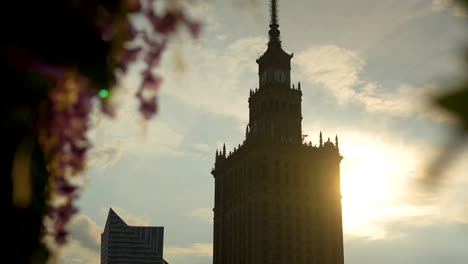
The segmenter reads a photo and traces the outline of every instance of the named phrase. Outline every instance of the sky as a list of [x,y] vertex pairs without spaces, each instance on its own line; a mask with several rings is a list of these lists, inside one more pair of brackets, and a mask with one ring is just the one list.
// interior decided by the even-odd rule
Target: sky
[[[292,82],[302,84],[303,132],[313,144],[317,144],[320,130],[326,137],[340,136],[341,168],[345,264],[442,263],[465,263],[468,258],[468,163],[468,151],[461,152],[448,166],[444,173],[446,180],[435,190],[424,189],[418,184],[426,169],[450,137],[454,121],[449,115],[431,106],[429,97],[447,92],[461,75],[463,48],[466,44],[466,14],[455,2],[448,0],[301,0],[289,1],[279,0],[279,20],[283,49],[294,54],[292,61]],[[266,50],[268,23],[267,0],[247,1],[200,0],[186,3],[192,16],[201,19],[205,23],[200,38],[194,42],[183,31],[172,41],[157,72],[165,77],[159,96],[160,107],[157,116],[149,122],[142,122],[134,94],[139,81],[137,64],[124,79],[118,93],[112,97],[118,108],[118,116],[114,121],[95,112],[89,136],[95,145],[88,157],[89,168],[81,178],[84,184],[78,204],[80,210],[69,226],[72,234],[70,243],[61,250],[60,262],[64,264],[100,264],[100,239],[110,206],[130,225],[165,226],[164,257],[171,264],[206,264],[212,262],[212,217],[214,181],[210,172],[214,164],[215,152],[225,142],[229,151],[242,142],[248,120],[248,97],[250,89],[256,88],[258,80],[256,59]]]

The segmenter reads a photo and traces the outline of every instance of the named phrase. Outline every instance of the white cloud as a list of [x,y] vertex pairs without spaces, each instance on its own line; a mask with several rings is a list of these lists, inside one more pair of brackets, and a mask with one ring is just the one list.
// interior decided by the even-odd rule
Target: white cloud
[[208,145],[203,143],[196,143],[192,145],[195,150],[199,152],[206,153],[210,153],[212,152],[212,148]]
[[199,208],[191,211],[189,215],[198,219],[205,222],[213,223],[213,210],[209,208]]
[[414,87],[406,85],[402,85],[392,91],[385,89],[379,84],[375,82],[365,80],[361,77],[361,73],[366,62],[360,55],[355,52],[345,49],[335,45],[324,45],[310,48],[298,54],[298,58],[294,61],[299,67],[299,74],[310,82],[320,85],[329,91],[337,100],[341,104],[358,104],[364,106],[368,112],[383,113],[396,116],[405,116],[418,115],[432,119],[436,121],[445,121],[450,119],[441,112],[430,107],[430,96],[434,94],[438,87],[434,85],[428,85],[421,87]]
[[437,12],[441,12],[445,11],[456,17],[467,17],[468,13],[467,13],[466,9],[461,6],[461,3],[458,3],[458,0],[433,0],[431,6],[432,10]]
[[58,255],[59,263],[66,264],[99,264],[101,260],[100,257],[100,251],[91,250],[82,246],[76,241],[72,240],[72,241],[61,249]]
[[299,53],[294,61],[299,67],[299,71],[302,71],[310,81],[321,84],[330,90],[340,103],[344,103],[350,101],[355,95],[355,91],[351,88],[354,86],[362,83],[359,78],[359,75],[366,62],[356,53],[339,47],[335,45],[327,45],[325,46],[314,47]]
[[112,142],[112,144],[108,145],[100,145],[91,149],[87,155],[87,164],[89,167],[98,166],[96,167],[106,168],[113,165],[120,159],[122,152],[123,147],[121,141],[117,140],[116,142]]
[[429,84],[421,87],[415,87],[406,85],[402,85],[392,92],[380,91],[382,87],[377,87],[374,91],[370,92],[364,89],[354,95],[355,102],[362,103],[369,112],[384,113],[397,116],[406,116],[417,115],[439,122],[443,122],[452,120],[450,116],[441,109],[435,108],[431,101],[435,94],[440,91],[440,86]]
[[127,142],[127,146],[128,150],[134,154],[141,155],[149,154],[153,153],[163,153],[166,155],[177,155],[182,154],[177,149],[181,144],[184,138],[184,136],[180,134],[171,128],[168,124],[161,122],[153,122],[147,124],[147,127],[142,127],[141,134],[133,138]]
[[96,113],[100,117],[94,117],[94,119],[101,119],[98,125],[94,126],[89,133],[89,136],[94,145],[88,156],[89,165],[105,167],[113,165],[123,155],[143,155],[164,153],[166,155],[178,155],[182,154],[178,149],[184,138],[185,137],[176,131],[166,123],[159,120],[143,121],[141,115],[138,110],[138,100],[134,97],[134,92],[126,88],[121,88],[116,91],[114,97],[112,98],[117,110],[117,117],[114,119],[103,117],[101,113]]
[[197,0],[195,1],[182,1],[182,4],[186,5],[186,10],[191,18],[198,20],[202,22],[203,28],[202,28],[204,32],[211,32],[215,31],[219,28],[221,24],[218,20],[216,11],[213,5],[207,0]]
[[104,229],[97,225],[96,222],[87,216],[82,214],[79,214],[72,220],[69,226],[69,229],[71,233],[71,238],[76,241],[82,246],[91,250],[99,252],[100,248],[100,235]]
[[[247,37],[235,41],[222,50],[213,49],[203,44],[196,47],[187,47],[183,55],[184,60],[189,61],[187,65],[191,66],[182,74],[171,71],[171,67],[163,67],[164,72],[161,74],[166,77],[163,86],[162,92],[176,97],[187,104],[209,112],[234,117],[241,120],[247,120],[248,114],[248,105],[247,100],[249,89],[253,89],[257,83],[256,70],[256,64],[252,62],[252,58],[257,57],[266,47],[266,39],[262,37]],[[181,52],[171,50],[162,65],[170,65],[172,56],[170,56],[170,52]]]
[[[440,174],[438,176],[438,180],[436,185],[428,187],[427,185],[418,186],[418,191],[423,192],[425,191],[424,198],[430,201],[437,201],[440,206],[440,213],[448,222],[468,223],[468,194],[466,191],[468,187],[468,174],[466,173],[468,170],[468,149],[465,144],[461,149],[452,154],[449,159],[443,162]],[[440,153],[435,157],[440,159],[440,155],[446,156],[448,152],[442,152],[442,149],[438,149]],[[435,159],[429,159],[428,163],[432,165]],[[452,147],[449,151],[455,151]],[[427,177],[433,175],[425,175]]]
[[70,232],[70,240],[65,246],[57,248],[58,247],[53,246],[58,262],[65,264],[96,264],[100,263],[100,235],[104,229],[95,223],[96,222],[87,216],[82,214],[79,214],[73,217],[67,228]]
[[213,244],[211,243],[194,243],[187,247],[174,246],[170,246],[165,248],[164,251],[165,256],[171,257],[178,256],[183,256],[187,255],[194,256],[206,256],[211,257],[213,253],[212,251],[213,249]]
[[216,34],[216,39],[221,40],[226,40],[227,38],[228,37],[224,34],[218,34],[217,36]]
[[[389,228],[392,223],[401,221],[411,225],[420,227],[430,225],[440,219],[437,216],[438,210],[438,206],[428,206],[405,204],[393,205],[360,203],[354,203],[344,199],[343,202],[344,217],[343,221],[344,235],[346,239],[353,239],[357,237],[371,240],[392,239],[404,237],[408,234],[403,232],[397,233],[392,232]],[[354,214],[354,217],[349,217],[349,214]],[[346,210],[346,209],[354,211],[352,212]],[[349,206],[350,203],[354,205]],[[348,218],[346,215],[348,212]]]

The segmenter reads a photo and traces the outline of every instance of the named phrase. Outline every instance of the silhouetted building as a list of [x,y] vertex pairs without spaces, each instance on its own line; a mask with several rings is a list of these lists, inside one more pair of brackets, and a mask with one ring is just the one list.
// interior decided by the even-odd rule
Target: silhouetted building
[[129,226],[110,208],[104,231],[101,235],[101,264],[164,264],[168,263],[163,259],[163,245],[164,227],[151,227]]
[[334,144],[329,139],[323,143],[321,131],[318,146],[303,142],[301,104],[301,84],[291,85],[291,60],[293,56],[282,49],[279,27],[277,20],[277,1],[271,0],[271,20],[268,47],[265,53],[257,59],[259,80],[259,88],[250,91],[249,104],[249,121],[244,142],[227,153],[225,145],[221,151],[216,151],[215,167],[212,172],[215,180],[214,235],[214,264],[250,264],[301,263],[344,264],[343,249],[342,214],[340,184],[340,162],[342,158],[339,152],[337,136]]

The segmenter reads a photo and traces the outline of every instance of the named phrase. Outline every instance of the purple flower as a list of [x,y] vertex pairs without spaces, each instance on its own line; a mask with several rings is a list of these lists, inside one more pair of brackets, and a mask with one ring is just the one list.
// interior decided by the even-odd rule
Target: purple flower
[[142,47],[136,47],[138,48],[128,49],[123,49],[120,53],[120,55],[118,59],[117,60],[117,68],[121,69],[124,72],[128,71],[127,70],[128,65],[136,60],[138,56],[141,52],[142,51]]
[[175,31],[175,29],[177,25],[181,18],[181,13],[178,11],[169,11],[161,18],[157,20],[152,20],[155,31],[160,33],[165,34]]
[[140,101],[140,105],[139,109],[145,119],[148,120],[154,116],[156,114],[157,110],[157,101],[155,96],[152,100]]
[[66,244],[68,240],[68,235],[69,235],[67,231],[65,230],[61,230],[56,232],[54,237],[57,244],[62,245]]
[[61,195],[72,195],[78,188],[78,187],[73,185],[70,183],[62,176],[57,178],[55,185],[56,192]]
[[156,92],[159,88],[162,81],[162,79],[158,76],[155,75],[148,71],[145,71],[143,74],[143,80],[142,89],[145,89]]
[[[78,186],[72,183],[71,176],[76,176],[85,168],[86,154],[90,147],[90,143],[86,136],[90,114],[92,109],[92,100],[97,97],[99,89],[88,78],[73,70],[74,67],[66,68],[40,61],[28,60],[27,66],[55,79],[55,85],[50,89],[45,111],[43,123],[39,132],[39,139],[47,158],[49,171],[52,177],[52,192],[66,200],[65,204],[56,207],[48,206],[47,215],[52,221],[54,229],[52,233],[59,245],[66,244],[68,233],[65,229],[66,225],[77,210],[73,203],[77,196]],[[123,9],[116,13],[108,11],[102,6],[96,6],[96,16],[92,22],[96,28],[96,32],[101,32],[101,38],[111,46],[110,61],[111,69],[107,72],[113,72],[108,77],[109,87],[103,87],[109,91],[116,82],[118,76],[117,69],[125,73],[130,65],[136,61],[141,54],[146,65],[142,73],[143,81],[136,95],[139,101],[139,109],[144,119],[149,119],[155,115],[158,109],[157,94],[162,82],[162,78],[151,73],[152,69],[158,66],[169,39],[180,24],[186,27],[193,37],[197,37],[200,31],[200,24],[188,19],[180,8],[171,9],[162,14],[155,14],[154,9],[154,0],[149,0],[143,5],[141,0],[123,0]],[[139,32],[143,43],[134,48],[127,48],[128,42],[134,40],[137,35],[137,29],[129,22],[127,15],[133,12],[137,12],[145,16],[151,24],[152,29]],[[115,115],[115,110],[109,100],[100,98],[101,111],[111,117]]]
[[140,0],[125,0],[126,7],[127,7],[130,12],[135,12],[140,10],[141,8],[141,4]]
[[195,22],[189,19],[185,16],[182,16],[182,21],[187,27],[193,38],[198,38],[201,29],[201,25],[199,22]]

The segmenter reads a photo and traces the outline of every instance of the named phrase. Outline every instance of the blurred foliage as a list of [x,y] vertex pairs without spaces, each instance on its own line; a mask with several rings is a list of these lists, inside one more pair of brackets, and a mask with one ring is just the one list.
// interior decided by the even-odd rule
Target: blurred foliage
[[[468,133],[468,47],[465,54],[465,71],[467,71],[465,78],[458,86],[455,90],[440,97],[435,99],[436,104],[449,112],[457,118],[459,122],[460,126],[459,128],[465,132],[463,133]],[[460,4],[461,7],[465,9],[468,15],[468,0],[457,0]]]
[[[145,66],[141,73],[142,82],[136,94],[142,116],[147,120],[157,112],[157,92],[163,78],[153,73],[153,69],[158,66],[168,42],[179,28],[184,27],[196,38],[199,30],[199,23],[188,18],[178,1],[168,0],[158,0],[161,9],[156,10],[155,0],[50,0],[44,1],[20,0],[3,2],[0,22],[2,26],[2,41],[0,47],[3,92],[0,113],[3,144],[1,164],[0,191],[0,209],[3,216],[0,221],[4,229],[3,233],[6,244],[2,247],[3,259],[19,263],[46,263],[51,251],[42,238],[52,238],[56,245],[66,244],[68,235],[66,224],[77,211],[74,202],[78,196],[79,187],[74,181],[86,167],[86,154],[91,146],[86,134],[93,105],[99,105],[104,113],[112,116],[111,96],[121,77],[132,63],[141,60]],[[149,27],[141,30],[131,23],[129,16],[139,16],[148,22]]]
[[[436,106],[443,109],[452,115],[457,121],[457,127],[445,148],[441,150],[438,158],[431,164],[425,180],[431,186],[437,186],[442,182],[444,178],[443,174],[451,162],[468,142],[468,47],[465,54],[465,79],[460,81],[460,83],[451,91],[433,99]],[[468,15],[468,0],[457,0],[461,8],[465,9]]]

